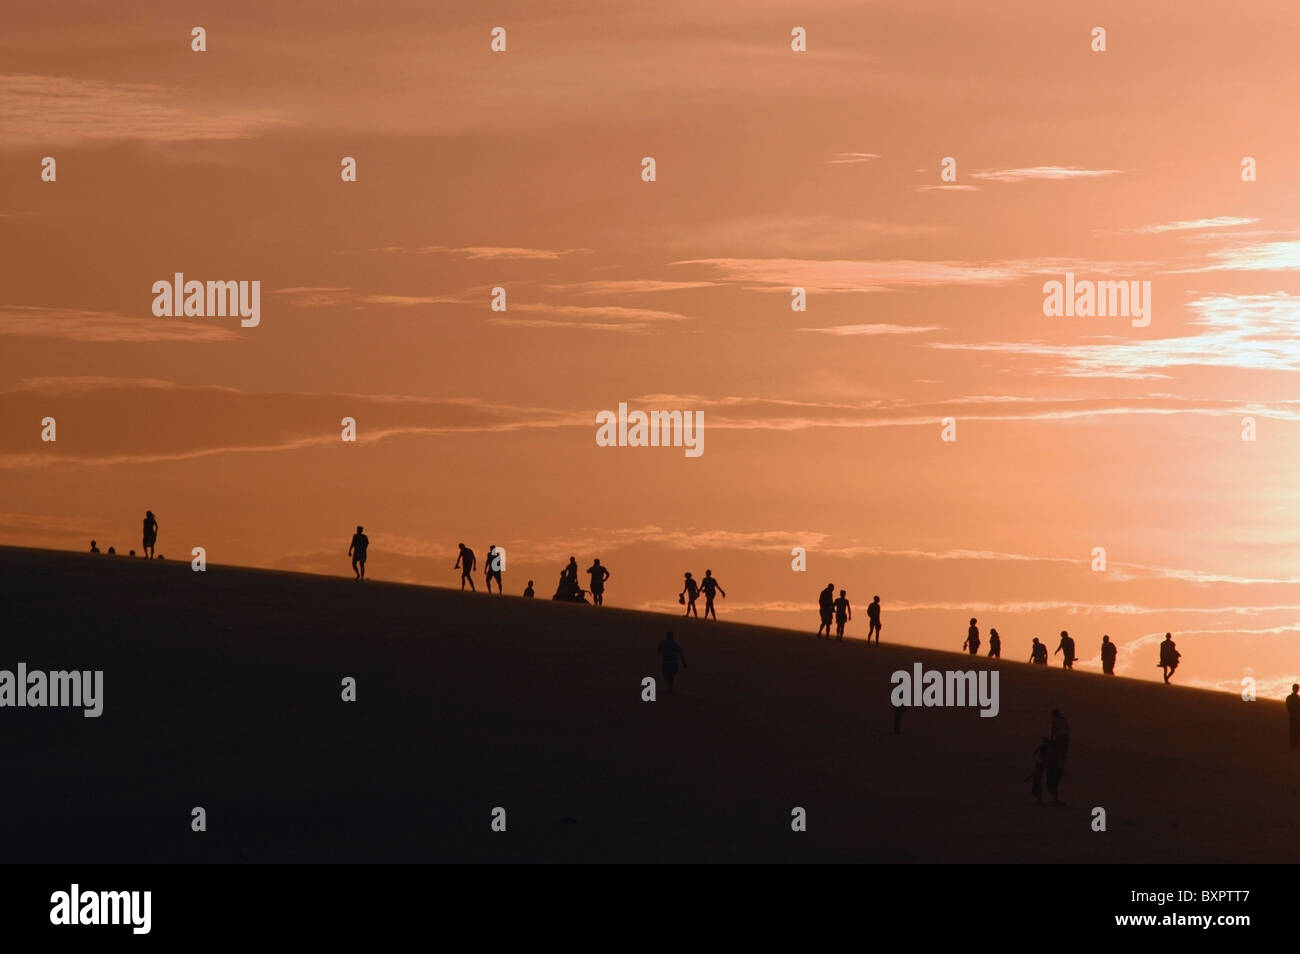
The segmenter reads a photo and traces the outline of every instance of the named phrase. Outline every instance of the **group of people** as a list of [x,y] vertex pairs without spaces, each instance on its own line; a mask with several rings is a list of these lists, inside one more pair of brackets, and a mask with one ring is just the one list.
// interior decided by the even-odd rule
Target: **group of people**
[[684,572],[684,588],[679,595],[679,604],[685,606],[685,616],[699,616],[695,603],[702,592],[706,599],[705,618],[717,619],[714,603],[716,596],[720,593],[724,599],[727,595],[710,570],[706,569],[704,579],[696,581],[690,572]]
[[[146,511],[143,523],[142,552],[145,558],[154,558],[159,525],[155,515],[150,511]],[[101,553],[96,540],[92,539],[90,543],[90,552],[94,554]],[[107,551],[108,555],[116,555],[116,547],[110,546]],[[130,550],[128,555],[132,557],[136,555],[134,550]]]
[[[819,594],[819,615],[820,621],[816,636],[821,639],[824,630],[826,639],[831,639],[831,621],[836,623],[836,639],[842,641],[846,624],[852,620],[851,605],[845,589],[841,589],[836,597],[833,583],[828,583]],[[869,630],[867,640],[870,644],[873,637],[878,645],[881,628],[880,618],[881,606],[878,594],[868,606]]]
[[[1181,655],[1177,649],[1170,633],[1166,633],[1160,647],[1158,668],[1163,668],[1164,682],[1168,684],[1179,663]],[[1075,648],[1075,639],[1062,629],[1054,655],[1062,655],[1062,667],[1071,670],[1078,658]],[[1103,674],[1114,675],[1118,652],[1117,647],[1107,634],[1102,637],[1100,652]],[[966,640],[961,647],[972,655],[978,655],[981,643],[977,619],[971,617]],[[1032,640],[1029,663],[1044,666],[1049,664],[1048,647],[1035,636]],[[1001,639],[996,629],[990,629],[988,658],[1001,658]]]
[[[571,556],[567,565],[561,572],[553,600],[587,603],[586,594],[590,594],[594,605],[599,606],[603,605],[603,596],[605,585],[611,574],[607,567],[603,566],[599,559],[594,559],[592,565],[585,572],[589,579],[589,588],[585,592],[580,586],[578,581],[579,567],[575,557]],[[530,580],[523,596],[529,598],[533,597],[533,581]]]

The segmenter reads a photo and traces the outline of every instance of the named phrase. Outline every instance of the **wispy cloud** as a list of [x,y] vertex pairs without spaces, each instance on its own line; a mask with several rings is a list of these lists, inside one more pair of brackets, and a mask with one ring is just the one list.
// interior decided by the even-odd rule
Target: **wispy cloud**
[[1226,216],[1219,216],[1212,218],[1176,221],[1140,227],[1130,230],[1133,234],[1157,234],[1180,231],[1200,231],[1234,227],[1259,222],[1259,218],[1253,218]]
[[193,343],[242,340],[237,327],[218,319],[194,319],[127,316],[118,312],[24,306],[0,306],[0,335],[39,337],[110,343],[179,342]]
[[941,329],[931,326],[909,326],[885,323],[875,324],[853,324],[824,327],[806,327],[797,329],[797,331],[836,336],[867,336],[890,335],[906,335],[933,332]]
[[272,290],[272,294],[284,296],[290,306],[298,308],[334,307],[350,305],[357,307],[368,305],[387,305],[397,307],[410,307],[435,304],[465,304],[465,299],[445,296],[406,296],[383,293],[361,292],[345,287],[311,286],[299,286]]
[[436,245],[413,247],[391,246],[367,249],[369,251],[392,255],[458,254],[473,260],[557,260],[565,256],[591,252],[587,249],[544,249],[520,247],[484,246],[453,247]]
[[6,133],[0,148],[35,142],[54,144],[73,142],[134,139],[167,142],[247,139],[288,122],[273,112],[262,109],[235,112],[209,109],[195,102],[191,91],[148,84],[110,82],[69,77],[26,74],[0,74],[0,126]]
[[984,170],[968,174],[970,178],[1003,183],[1017,182],[1029,180],[1042,180],[1057,181],[1103,177],[1120,174],[1123,170],[1107,169],[1089,169],[1059,166],[1037,166],[1030,167],[995,170]]
[[850,152],[836,153],[832,158],[824,161],[830,164],[857,164],[866,163],[878,158],[880,158],[879,154],[872,153]]

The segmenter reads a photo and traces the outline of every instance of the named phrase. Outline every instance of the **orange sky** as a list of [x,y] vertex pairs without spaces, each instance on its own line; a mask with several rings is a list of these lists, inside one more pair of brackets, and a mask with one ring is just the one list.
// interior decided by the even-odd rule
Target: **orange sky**
[[[1300,674],[1300,497],[1291,466],[1300,454],[1300,347],[1292,330],[1300,316],[1300,128],[1294,121],[1295,4],[959,3],[440,3],[379,1],[363,4],[15,5],[0,36],[0,540],[32,546],[136,548],[144,509],[159,515],[159,551],[175,560],[204,545],[211,561],[349,574],[345,552],[353,525],[367,525],[373,578],[453,585],[456,542],[506,547],[509,593],[533,578],[544,597],[570,554],[610,566],[609,604],[675,612],[682,571],[712,569],[727,591],[723,616],[814,630],[816,592],[832,580],[860,609],[882,595],[886,640],[958,649],[970,614],[999,629],[1007,658],[1027,658],[1030,638],[1069,629],[1092,667],[1103,631],[1121,645],[1119,673],[1157,679],[1155,635],[1171,629],[1184,655],[1177,681],[1235,689],[1246,674],[1276,697]],[[634,408],[704,411],[706,450],[597,447],[594,415],[623,401]],[[226,318],[154,318],[151,286],[181,271],[191,279],[261,281],[261,325]],[[1152,320],[1044,317],[1043,282],[1077,277],[1152,282]],[[357,418],[359,443],[340,441],[342,416]],[[357,158],[358,182],[340,181],[341,157]],[[807,288],[807,312],[790,310],[792,286]],[[57,443],[39,440],[44,416],[57,418]],[[790,570],[794,546],[808,548],[807,573]],[[490,51],[492,27],[507,28],[507,52]],[[56,157],[57,182],[40,181],[42,157]],[[940,441],[941,418],[957,419],[957,442]],[[656,157],[657,182],[641,181],[641,157]],[[192,27],[207,29],[207,53],[190,50]],[[1092,27],[1107,28],[1107,52],[1091,51]],[[793,27],[807,29],[807,53],[790,50]],[[956,158],[957,182],[939,180],[944,156]],[[1242,182],[1242,157],[1257,160],[1258,182]],[[507,312],[488,308],[496,285],[507,289]],[[1241,441],[1243,416],[1256,418],[1257,441]],[[1109,555],[1106,573],[1089,568],[1097,546]]]

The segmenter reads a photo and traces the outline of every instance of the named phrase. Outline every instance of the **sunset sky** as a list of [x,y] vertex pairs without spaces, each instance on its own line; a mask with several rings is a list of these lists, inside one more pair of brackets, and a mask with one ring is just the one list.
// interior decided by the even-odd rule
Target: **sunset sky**
[[[360,3],[20,4],[5,11],[0,56],[0,543],[61,548],[138,548],[144,510],[158,514],[160,552],[174,561],[203,545],[211,561],[351,576],[345,551],[356,523],[367,527],[372,578],[454,587],[457,542],[507,550],[506,592],[550,596],[568,555],[609,565],[608,604],[675,613],[683,571],[713,570],[727,592],[720,616],[814,631],[818,590],[833,580],[859,611],[847,634],[865,636],[867,602],[882,595],[885,641],[959,649],[970,615],[999,630],[1009,660],[1068,628],[1091,669],[1103,632],[1120,644],[1119,674],[1158,680],[1156,644],[1168,629],[1184,655],[1176,682],[1237,690],[1247,674],[1277,698],[1300,676],[1300,338],[1300,133],[1293,76],[1300,14],[1293,3],[786,2],[375,2]],[[151,286],[178,271],[188,279],[261,281],[261,320],[153,317]],[[597,447],[595,414],[629,407],[704,412],[706,449]],[[1044,281],[1078,278],[1151,282],[1152,320],[1044,317]],[[340,181],[342,157],[356,157],[358,182]],[[342,417],[357,419],[358,443],[340,440]],[[42,417],[57,418],[57,443],[41,442]],[[807,548],[807,572],[791,570],[791,548]],[[489,309],[493,286],[507,289],[507,311]],[[792,287],[807,289],[807,312],[791,311]],[[507,51],[490,50],[494,26],[507,29]],[[191,51],[193,27],[207,30],[207,52]],[[956,182],[940,181],[942,158],[956,159]],[[807,30],[807,53],[790,49],[793,28]],[[44,156],[56,158],[57,181],[40,180]],[[942,418],[957,420],[957,441],[941,441]],[[644,156],[655,157],[657,181],[641,181]],[[1242,158],[1255,159],[1258,181],[1242,181]],[[1091,569],[1093,547],[1106,548],[1106,572]],[[1095,26],[1106,28],[1106,52],[1091,50]]]

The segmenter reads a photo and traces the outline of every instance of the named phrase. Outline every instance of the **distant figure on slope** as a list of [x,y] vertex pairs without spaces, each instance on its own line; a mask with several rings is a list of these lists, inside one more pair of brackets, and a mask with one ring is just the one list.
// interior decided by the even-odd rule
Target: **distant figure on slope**
[[1071,669],[1076,658],[1075,651],[1075,644],[1073,638],[1068,635],[1068,632],[1063,630],[1060,634],[1060,642],[1055,653],[1063,653],[1063,668],[1067,669]]
[[109,555],[116,555],[115,547],[109,546],[107,553]]
[[571,558],[570,563],[561,572],[553,600],[587,603],[585,592],[578,584],[576,559]]
[[563,572],[567,578],[571,580],[576,588],[578,578],[579,570],[576,557],[571,556]]
[[684,576],[684,589],[679,595],[679,603],[684,603],[686,607],[685,616],[695,615],[698,619],[698,611],[695,607],[699,592],[699,587],[689,571]]
[[490,595],[493,578],[496,580],[499,595],[503,592],[501,563],[503,557],[494,544],[489,546],[485,560],[485,582],[486,590]]
[[90,552],[99,555],[100,551],[95,540],[92,540],[90,546]]
[[1165,684],[1169,683],[1172,675],[1178,666],[1181,654],[1177,650],[1170,633],[1166,633],[1165,639],[1161,642],[1158,668],[1162,668]]
[[819,596],[819,614],[820,622],[816,637],[820,638],[824,629],[828,639],[830,635],[830,629],[833,616],[834,590],[833,583],[828,583]]
[[1000,658],[1001,646],[1000,637],[996,629],[992,628],[989,633],[989,658]]
[[969,653],[973,656],[978,654],[980,643],[980,636],[976,618],[971,618],[969,627],[967,640],[963,644],[963,650],[969,649]]
[[724,599],[727,595],[716,579],[712,575],[711,570],[706,569],[705,577],[700,583],[700,588],[706,599],[706,609],[705,616],[706,620],[711,616],[716,621],[716,611],[714,607],[715,595],[720,592]]
[[143,523],[143,553],[146,558],[152,558],[159,528],[158,523],[152,511],[147,511]]
[[1103,670],[1103,674],[1114,675],[1114,668],[1117,656],[1117,649],[1115,644],[1109,640],[1109,636],[1104,634],[1100,652]]
[[1295,748],[1300,747],[1300,684],[1293,684],[1291,693],[1286,699],[1286,706],[1289,718],[1290,738],[1290,747]]
[[1041,804],[1044,776],[1049,764],[1054,758],[1054,750],[1050,738],[1044,736],[1034,753],[1034,765],[1030,773],[1026,777],[1026,781],[1032,781],[1031,792],[1036,801]]
[[475,553],[462,542],[458,544],[459,552],[456,563],[453,568],[461,568],[461,592],[464,588],[467,581],[473,593],[476,589],[471,575],[477,564]]
[[593,599],[593,604],[597,606],[603,605],[603,593],[604,585],[611,575],[609,570],[601,564],[599,559],[594,559],[592,566],[586,572],[590,578],[590,589]]
[[529,580],[526,588],[523,594],[524,598],[534,598],[534,580]]
[[880,598],[877,594],[867,609],[869,621],[868,643],[870,642],[873,634],[875,635],[875,641],[878,645],[881,629],[880,612],[881,614]]
[[669,631],[664,639],[658,646],[657,652],[662,656],[662,668],[664,679],[671,694],[675,678],[678,671],[678,661],[684,669],[687,665],[684,653],[679,645],[674,640],[673,632]]
[[841,588],[839,597],[834,601],[833,606],[836,625],[836,639],[842,642],[845,625],[851,618],[851,607],[845,590]]
[[1048,657],[1046,645],[1040,642],[1036,636],[1032,641],[1030,663],[1040,665],[1047,665]]
[[352,559],[352,565],[355,580],[359,581],[364,578],[365,566],[367,556],[368,538],[363,531],[363,526],[358,525],[350,543],[348,554]]

